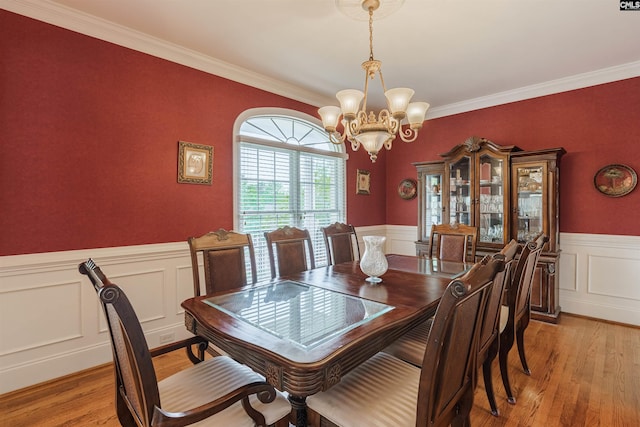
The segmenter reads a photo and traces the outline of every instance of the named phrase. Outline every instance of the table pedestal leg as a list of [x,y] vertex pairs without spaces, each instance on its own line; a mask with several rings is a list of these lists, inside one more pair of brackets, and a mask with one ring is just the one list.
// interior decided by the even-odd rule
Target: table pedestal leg
[[307,427],[307,413],[306,398],[304,397],[289,395],[288,398],[294,411],[296,417],[295,424],[296,427]]

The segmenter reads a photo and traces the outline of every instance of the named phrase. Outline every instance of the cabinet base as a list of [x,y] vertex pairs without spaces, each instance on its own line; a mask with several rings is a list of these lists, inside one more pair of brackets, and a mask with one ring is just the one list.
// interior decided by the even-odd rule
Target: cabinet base
[[531,310],[531,319],[541,321],[548,323],[556,324],[559,322],[560,314],[561,314],[560,307],[557,307],[554,313],[540,312]]

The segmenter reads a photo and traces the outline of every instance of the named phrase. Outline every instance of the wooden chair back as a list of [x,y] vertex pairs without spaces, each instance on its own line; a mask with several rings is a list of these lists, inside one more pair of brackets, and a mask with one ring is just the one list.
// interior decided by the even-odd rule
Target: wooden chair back
[[315,263],[312,243],[308,230],[285,226],[276,230],[264,233],[268,250],[272,278],[279,276],[284,276],[315,268]]
[[544,246],[549,239],[547,235],[542,234],[533,240],[525,244],[518,263],[517,263],[514,275],[514,279],[508,294],[508,301],[510,309],[510,313],[513,312],[514,319],[519,319],[525,316],[529,317],[530,307],[530,297],[535,274],[536,266]]
[[327,261],[329,265],[333,265],[345,262],[353,261],[360,258],[360,254],[359,245],[355,229],[352,225],[337,222],[321,229],[323,235],[327,256]]
[[237,288],[247,285],[247,257],[251,272],[251,284],[255,284],[257,280],[256,263],[253,243],[250,235],[220,229],[198,237],[190,237],[188,241],[191,257],[194,288],[194,295],[198,297],[201,293],[198,254],[201,254],[203,262],[206,294],[210,294],[214,292]]
[[[498,338],[500,331],[499,327],[501,307],[505,289],[511,277],[511,271],[515,257],[522,248],[514,238],[500,251],[492,257],[500,259],[504,262],[504,269],[496,274],[492,290],[486,305],[485,313],[479,345],[479,355],[485,353],[488,349]],[[480,365],[483,361],[479,360]],[[480,360],[485,357],[479,357]]]
[[417,425],[448,426],[455,420],[464,417],[468,420],[468,415],[473,404],[473,394],[475,385],[477,347],[486,306],[496,273],[504,268],[504,262],[499,259],[487,258],[481,262],[475,264],[469,272],[449,284],[438,306],[428,338],[420,378],[417,411]]
[[[116,405],[119,419],[122,425],[141,426],[150,426],[155,408],[160,406],[160,400],[156,374],[153,366],[152,359],[142,328],[135,312],[125,293],[116,285],[110,282],[91,259],[79,265],[79,272],[88,276],[94,287],[102,304],[107,321],[111,340],[116,378]],[[122,422],[129,419],[130,423]]]
[[433,257],[448,261],[475,262],[475,257],[478,234],[478,228],[476,227],[463,224],[433,224],[431,230],[429,244],[429,257]]

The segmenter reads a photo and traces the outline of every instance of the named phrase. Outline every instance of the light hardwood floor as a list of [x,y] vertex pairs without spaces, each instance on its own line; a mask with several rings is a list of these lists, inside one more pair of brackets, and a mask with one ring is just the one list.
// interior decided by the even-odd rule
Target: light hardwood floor
[[[512,349],[509,360],[512,387],[517,397],[516,405],[507,404],[496,359],[494,363],[494,384],[501,416],[496,418],[490,414],[482,381],[476,392],[472,420],[472,426],[568,426],[640,427],[640,329],[571,316],[563,314],[558,326],[532,321],[525,334],[525,343],[532,376],[527,376],[522,372],[516,349]],[[0,427],[38,426],[43,427],[66,426],[118,426],[114,408],[113,372],[110,366],[104,366],[40,385],[0,396]],[[182,351],[154,359],[158,375],[161,379],[190,364]]]

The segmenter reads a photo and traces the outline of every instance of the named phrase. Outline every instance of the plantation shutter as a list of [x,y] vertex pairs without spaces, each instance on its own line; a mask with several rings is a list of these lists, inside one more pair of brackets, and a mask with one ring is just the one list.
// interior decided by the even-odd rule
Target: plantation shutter
[[[272,137],[274,132],[269,132],[269,136],[262,141],[256,133],[256,122],[251,122],[252,135],[240,135],[238,167],[237,221],[238,231],[251,234],[255,247],[258,281],[270,278],[269,258],[263,233],[287,225],[310,230],[316,265],[327,265],[326,253],[320,228],[336,222],[345,222],[346,217],[345,200],[345,154],[335,152],[334,144],[327,145],[328,136],[315,129],[306,133],[308,144],[300,143],[300,139],[284,135],[281,142],[275,142]],[[323,137],[322,144],[318,144],[318,138],[307,138],[318,133]],[[308,129],[312,124],[303,122]],[[332,148],[327,152],[323,147]]]

